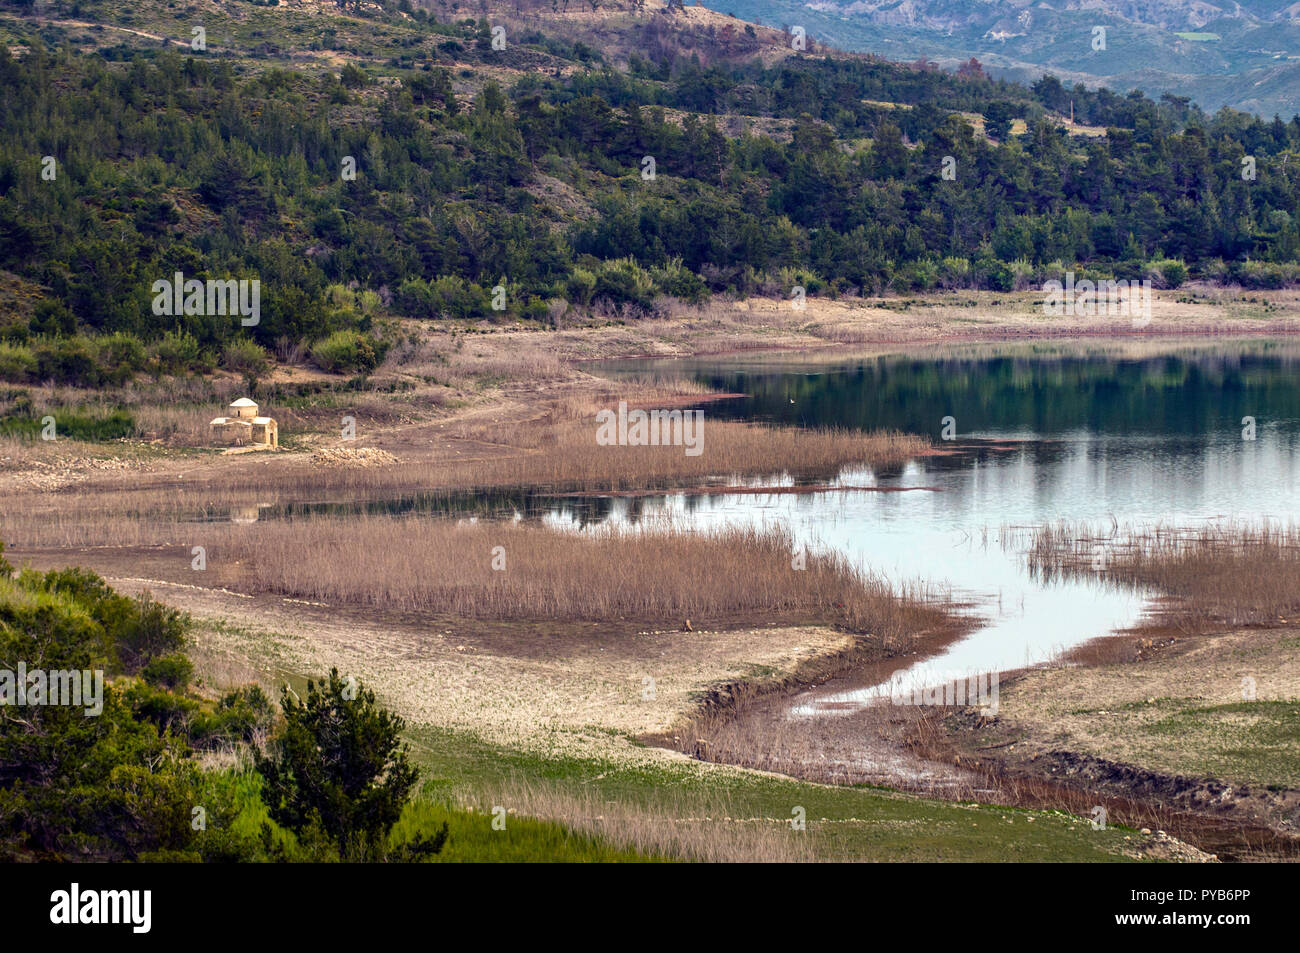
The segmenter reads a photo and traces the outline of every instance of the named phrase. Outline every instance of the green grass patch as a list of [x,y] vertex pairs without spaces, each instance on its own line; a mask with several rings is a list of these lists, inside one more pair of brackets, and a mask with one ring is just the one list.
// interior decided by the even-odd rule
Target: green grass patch
[[1288,788],[1300,788],[1300,701],[1256,701],[1214,706],[1186,708],[1145,727],[1145,733],[1161,740],[1178,738],[1180,755],[1176,768],[1183,773],[1213,776],[1236,782]]
[[[727,818],[786,825],[796,807],[804,808],[808,830],[790,835],[810,837],[818,859],[888,861],[1119,861],[1128,831],[1120,827],[1096,832],[1086,820],[1057,812],[1030,811],[997,806],[929,800],[879,788],[820,785],[698,762],[667,762],[661,765],[625,764],[609,761],[537,756],[488,744],[466,734],[420,727],[408,731],[414,759],[426,778],[423,792],[434,804],[460,790],[491,790],[496,784],[516,782],[556,786],[617,802],[663,808],[692,797],[724,808]],[[507,832],[490,832],[500,839]]]
[[617,849],[588,836],[573,832],[556,823],[511,815],[507,816],[504,829],[494,829],[492,814],[454,808],[442,803],[421,799],[410,802],[390,837],[396,844],[411,839],[421,833],[430,834],[447,823],[449,836],[444,849],[432,858],[434,862],[646,862],[652,859],[634,851]]

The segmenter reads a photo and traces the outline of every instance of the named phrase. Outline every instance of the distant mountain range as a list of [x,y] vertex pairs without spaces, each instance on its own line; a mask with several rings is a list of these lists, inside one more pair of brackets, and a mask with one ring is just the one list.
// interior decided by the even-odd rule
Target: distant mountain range
[[803,26],[811,37],[845,49],[877,53],[893,60],[910,61],[924,57],[948,68],[975,56],[992,76],[1029,81],[1048,71],[1065,80],[1125,92],[1136,87],[1156,97],[1165,92],[1188,97],[1209,111],[1228,106],[1269,116],[1279,114],[1288,119],[1300,111],[1300,2],[1284,0],[1223,0],[1213,3],[1202,0],[710,0],[725,12],[773,26]]

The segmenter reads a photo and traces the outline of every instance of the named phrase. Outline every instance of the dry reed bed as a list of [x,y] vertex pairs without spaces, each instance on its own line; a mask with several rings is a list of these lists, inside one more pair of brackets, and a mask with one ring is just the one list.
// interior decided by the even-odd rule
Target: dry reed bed
[[381,372],[419,378],[428,383],[467,392],[498,382],[536,382],[566,379],[572,376],[572,370],[551,348],[550,336],[500,331],[485,334],[446,332],[422,327],[394,344],[381,368]]
[[505,523],[465,523],[379,516],[338,519],[313,518],[248,527],[223,527],[208,551],[208,565],[229,586],[323,602],[389,610],[448,614],[463,618],[526,620],[635,620],[674,625],[750,615],[814,618],[890,640],[905,638],[940,616],[940,610],[895,594],[884,580],[865,574],[837,554],[807,553],[805,570],[792,568],[793,539],[785,529],[728,528],[702,534],[668,526],[637,533],[597,530],[580,535],[534,526]]
[[[251,593],[268,593],[330,604],[497,620],[632,620],[661,625],[730,623],[735,618],[820,622],[878,636],[882,647],[909,643],[917,632],[942,623],[947,617],[932,595],[913,584],[896,591],[887,580],[864,572],[836,552],[805,552],[803,570],[792,567],[795,542],[785,527],[730,528],[698,533],[666,523],[637,532],[600,528],[577,534],[530,524],[361,515],[345,517],[317,516],[252,524],[139,521],[106,524],[115,539],[105,548],[176,549],[176,566],[189,567],[191,546],[205,547],[208,573],[199,581]],[[44,544],[52,548],[90,547],[85,523],[47,527]],[[15,536],[12,550],[25,548]]]
[[[239,470],[241,458],[231,458],[231,476],[198,473],[181,482],[170,475],[129,474],[57,494],[27,492],[0,510],[0,536],[16,546],[67,546],[144,545],[149,534],[129,525],[137,520],[177,521],[240,506],[311,501],[368,501],[421,492],[459,492],[511,488],[593,493],[672,488],[707,483],[722,485],[777,475],[800,482],[829,479],[848,467],[896,468],[929,448],[927,440],[903,433],[791,429],[704,419],[702,453],[688,457],[681,446],[598,446],[594,416],[574,417],[575,407],[558,401],[536,420],[461,424],[446,439],[447,451],[429,459],[403,461],[401,447],[393,447],[398,463],[380,468],[322,468],[275,458],[273,467]],[[451,447],[464,440],[467,459],[457,460]],[[151,478],[171,485],[139,486]]]
[[699,455],[689,456],[681,446],[599,446],[595,441],[595,426],[573,423],[558,427],[546,452],[473,466],[464,478],[473,486],[528,485],[593,491],[651,489],[709,480],[723,482],[778,473],[798,479],[833,476],[846,466],[861,465],[883,468],[897,466],[926,451],[930,445],[926,439],[896,432],[862,432],[836,429],[802,430],[707,419],[706,411]]
[[1090,525],[1061,523],[1041,528],[1033,534],[1028,554],[1031,569],[1049,579],[1057,575],[1099,575],[1122,584],[1158,590],[1176,601],[1169,613],[1180,624],[1268,625],[1291,620],[1300,612],[1300,525],[1226,521],[1209,526],[1190,529],[1166,525],[1113,527],[1102,532]]
[[[791,714],[786,702],[759,694],[748,695],[738,691],[736,708],[698,713],[687,730],[676,732],[669,747],[704,760],[788,775],[820,783],[839,784],[881,784],[936,798],[988,798],[991,792],[983,778],[941,759],[929,760],[906,744],[907,733],[921,728],[933,712],[928,709],[894,707],[887,702],[857,709],[807,716]],[[950,715],[960,709],[946,706],[936,710]]]

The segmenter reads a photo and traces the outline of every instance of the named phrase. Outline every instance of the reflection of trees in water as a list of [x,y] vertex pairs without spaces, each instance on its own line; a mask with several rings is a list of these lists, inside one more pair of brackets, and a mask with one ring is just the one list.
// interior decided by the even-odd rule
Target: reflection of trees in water
[[[1300,349],[1262,343],[1247,349],[1183,349],[1176,353],[1147,357],[1060,353],[946,357],[928,360],[899,356],[868,359],[853,367],[813,370],[756,370],[682,364],[656,370],[660,376],[687,375],[717,391],[749,394],[748,398],[703,402],[707,418],[758,419],[791,425],[897,429],[937,437],[942,416],[956,416],[958,435],[991,430],[1049,435],[1082,429],[1101,435],[1165,436],[1152,451],[1166,457],[1205,452],[1207,434],[1239,435],[1242,416],[1255,416],[1262,427],[1274,421],[1300,421]],[[659,510],[660,497],[562,497],[566,487],[552,490],[509,488],[451,491],[423,491],[384,499],[283,504],[259,510],[261,520],[310,516],[415,515],[432,517],[535,520],[548,516],[581,528],[605,522],[614,514],[635,525]],[[1096,443],[1088,445],[1040,439],[1009,451],[973,448],[957,457],[926,459],[928,471],[970,467],[972,462],[1026,460],[1039,470],[1038,479],[1049,485],[1061,476],[1057,464],[1082,451],[1095,463],[1132,454],[1132,448]],[[710,497],[687,494],[682,505],[688,516],[711,503]],[[902,467],[875,472],[884,481],[898,477]],[[230,519],[229,510],[201,514],[200,519]],[[826,473],[818,479],[827,482],[838,474]]]
[[1196,434],[1239,427],[1242,416],[1271,420],[1300,418],[1300,355],[1261,348],[1249,351],[1187,352],[1140,358],[1080,355],[970,357],[927,360],[905,357],[872,358],[853,368],[808,372],[739,370],[698,376],[713,387],[750,395],[747,400],[724,401],[708,405],[713,416],[757,418],[804,426],[850,426],[866,430],[884,427],[937,436],[942,416],[954,415],[959,434],[991,429],[1051,434],[1082,428],[1105,434]]
[[[563,497],[553,491],[524,488],[494,488],[492,489],[425,492],[372,500],[297,502],[263,507],[260,512],[261,519],[368,516],[412,516],[452,519],[510,520],[514,519],[537,520],[547,516],[570,522],[580,528],[603,522],[612,514],[616,500],[604,497]],[[645,507],[644,499],[629,499],[625,517],[634,522],[642,518]]]

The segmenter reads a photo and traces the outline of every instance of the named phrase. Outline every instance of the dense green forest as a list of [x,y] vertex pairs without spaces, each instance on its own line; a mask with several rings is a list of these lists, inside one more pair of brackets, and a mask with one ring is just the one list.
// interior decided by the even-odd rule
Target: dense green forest
[[[167,375],[224,365],[255,373],[269,351],[306,350],[327,369],[365,373],[384,356],[375,320],[386,313],[425,319],[511,316],[546,323],[567,307],[630,319],[654,311],[665,297],[699,302],[712,294],[870,294],[948,288],[1029,288],[1066,270],[1173,286],[1189,276],[1264,288],[1300,281],[1300,119],[1267,121],[1226,110],[1209,117],[1184,99],[1067,88],[1050,76],[1030,88],[859,57],[792,57],[769,66],[751,57],[709,65],[650,46],[623,71],[609,67],[595,50],[531,35],[515,54],[563,55],[574,71],[536,70],[502,85],[435,61],[487,62],[492,55],[489,23],[435,24],[423,15],[412,27],[419,45],[379,74],[351,65],[319,75],[175,49],[117,50],[94,56],[45,47],[36,35],[20,57],[0,46],[0,268],[42,288],[40,297],[0,312],[0,379],[112,384],[144,371]],[[252,328],[229,316],[154,313],[152,285],[181,271],[187,279],[255,279],[261,282],[261,314]],[[1105,136],[1070,136],[1058,118],[1072,109],[1077,121],[1107,128]],[[987,135],[976,131],[962,112],[981,114]]]

